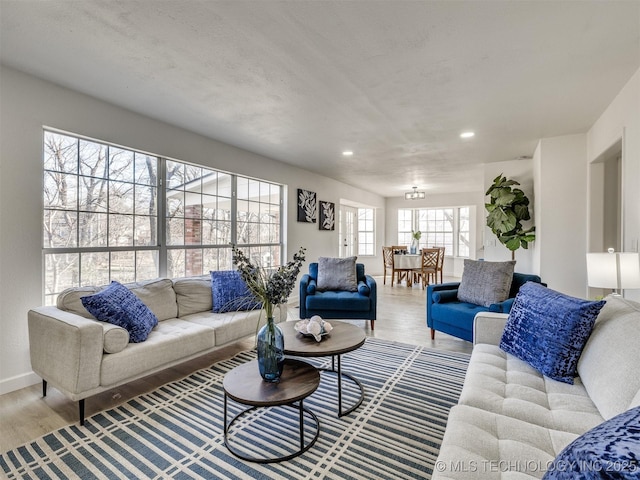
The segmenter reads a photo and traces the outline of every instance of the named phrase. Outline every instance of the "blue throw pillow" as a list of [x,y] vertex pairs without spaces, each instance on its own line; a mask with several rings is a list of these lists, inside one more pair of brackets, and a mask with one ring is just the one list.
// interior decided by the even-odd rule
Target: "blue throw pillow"
[[597,316],[605,302],[584,300],[562,294],[534,282],[527,282],[521,288],[511,309],[500,343],[501,349],[528,363],[547,377],[572,385],[578,361],[585,344],[590,335]]
[[543,480],[604,479],[640,479],[640,406],[626,411],[595,427],[576,439],[562,451],[548,468]]
[[122,327],[129,332],[129,342],[138,343],[145,341],[151,331],[158,323],[157,317],[138,297],[127,288],[116,281],[112,281],[110,285],[103,290],[93,295],[82,297],[81,301],[83,305],[96,319]]
[[213,312],[218,313],[223,313],[233,311],[253,310],[261,308],[261,304],[249,290],[246,284],[242,279],[239,271],[211,271],[212,296],[213,308]]

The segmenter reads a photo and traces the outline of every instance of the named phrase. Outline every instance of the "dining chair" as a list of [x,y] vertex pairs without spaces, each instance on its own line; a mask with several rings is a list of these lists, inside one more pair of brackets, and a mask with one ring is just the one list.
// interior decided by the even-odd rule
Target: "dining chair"
[[[440,249],[440,253],[437,266],[436,269],[440,276],[440,283],[443,283],[443,266],[445,254],[445,247],[432,246],[434,247],[432,248],[438,248]],[[437,283],[437,279],[436,281],[433,283]]]
[[424,290],[429,283],[432,276],[435,284],[437,281],[437,269],[441,252],[441,248],[435,247],[437,248],[423,248],[421,251],[421,268],[413,270],[414,275],[418,281],[420,281]]
[[408,283],[412,271],[407,269],[396,269],[395,264],[394,255],[401,251],[406,251],[407,247],[405,246],[397,246],[382,247],[383,255],[384,269],[383,284],[386,284],[387,269],[391,269],[391,286],[393,287],[397,273],[397,280],[399,284],[403,278],[406,278]]

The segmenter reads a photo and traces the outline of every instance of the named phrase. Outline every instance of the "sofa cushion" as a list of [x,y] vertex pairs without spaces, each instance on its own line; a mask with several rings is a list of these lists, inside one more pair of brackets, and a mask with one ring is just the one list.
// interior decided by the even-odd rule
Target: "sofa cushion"
[[456,479],[497,480],[516,479],[520,480],[542,478],[546,468],[563,448],[575,439],[577,434],[549,429],[513,418],[465,405],[457,405],[450,410],[442,443],[431,480]]
[[[125,284],[123,285],[129,289],[155,314],[160,322],[169,318],[175,318],[177,315],[177,306],[175,294],[171,280],[167,279],[154,279],[147,281]],[[73,287],[65,290],[58,295],[57,300],[57,307],[62,310],[68,311],[82,316],[86,318],[95,318],[82,304],[81,298],[89,295],[93,295],[109,286],[89,286],[87,287]]]
[[119,326],[129,331],[129,341],[135,343],[144,342],[153,328],[158,324],[157,318],[141,300],[128,289],[114,280],[107,288],[93,295],[82,297],[81,300],[86,309],[99,320]]
[[261,305],[249,290],[239,271],[235,270],[231,271],[211,271],[212,300],[213,312],[218,313],[222,313],[234,311],[242,311],[260,309]]
[[215,333],[213,329],[180,319],[174,318],[159,323],[153,330],[145,342],[128,345],[126,349],[116,354],[104,356],[100,367],[101,385],[108,386],[128,380],[144,374],[148,375],[178,360],[186,360],[210,349],[215,345]]
[[556,381],[544,376],[527,363],[501,350],[497,345],[477,344],[473,349],[459,403],[515,418],[544,427],[580,434],[604,421],[578,377],[573,385]]
[[173,279],[173,286],[176,296],[178,312],[176,316],[181,317],[195,313],[212,311],[212,288],[210,275],[204,275],[202,276]]
[[160,278],[151,280],[125,284],[125,286],[129,289],[152,311],[159,321],[163,321],[167,319],[176,318],[178,313],[177,308],[176,296],[173,287],[173,283],[170,279],[164,278]]
[[640,394],[640,375],[638,371],[640,364],[640,304],[625,299],[619,296],[609,296],[597,319],[591,335],[585,346],[578,364],[578,372],[585,387],[604,418],[609,419],[633,406],[633,399]]
[[[191,314],[180,319],[213,329],[215,333],[215,345],[220,346],[247,336],[255,336],[258,329],[258,323],[261,326],[265,324],[266,319],[264,311],[260,310],[255,310],[251,311],[236,311],[223,313],[203,312]],[[274,308],[274,319],[276,323],[286,320],[287,314],[287,309],[286,304],[279,307]]]
[[640,406],[622,413],[595,427],[575,440],[561,452],[550,466],[543,479],[548,480],[572,480],[578,478],[618,479],[640,479]]
[[357,291],[356,256],[344,258],[339,258],[319,257],[318,264],[317,291],[348,291],[353,292]]
[[81,298],[87,296],[97,293],[102,288],[94,286],[90,286],[86,287],[74,287],[66,289],[59,294],[56,301],[56,306],[61,310],[76,314],[88,318],[95,319],[95,317],[86,309],[82,303]]
[[581,352],[590,334],[597,316],[605,301],[589,301],[571,297],[547,288],[535,282],[529,282],[522,286],[511,309],[500,344],[500,348],[525,361],[545,375],[553,379],[571,384],[577,374],[576,369]]
[[316,292],[316,295],[306,296],[306,308],[309,310],[332,310],[355,311],[370,311],[370,301],[369,297],[361,295],[357,292],[339,291],[327,291],[325,292]]
[[458,292],[458,299],[462,302],[466,302],[483,306],[488,307],[492,304],[502,302],[508,298],[514,271],[515,261],[497,262],[478,261],[465,259],[463,273]]

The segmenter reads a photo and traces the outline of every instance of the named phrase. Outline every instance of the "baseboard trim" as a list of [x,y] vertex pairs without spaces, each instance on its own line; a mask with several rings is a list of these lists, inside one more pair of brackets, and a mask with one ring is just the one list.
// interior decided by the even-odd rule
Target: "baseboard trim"
[[23,374],[19,375],[6,379],[0,381],[0,395],[2,395],[31,386],[40,382],[42,379],[33,372]]

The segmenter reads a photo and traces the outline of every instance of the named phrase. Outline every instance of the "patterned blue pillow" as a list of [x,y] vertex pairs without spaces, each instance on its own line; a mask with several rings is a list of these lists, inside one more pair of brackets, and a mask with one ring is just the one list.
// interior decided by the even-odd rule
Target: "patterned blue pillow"
[[212,296],[213,308],[213,312],[218,313],[223,313],[233,311],[252,310],[261,308],[261,304],[249,290],[246,284],[242,279],[239,271],[211,271]]
[[602,479],[640,479],[640,406],[626,411],[595,427],[576,439],[563,450],[549,467],[542,480]]
[[513,304],[501,339],[500,348],[505,351],[528,363],[546,376],[565,383],[573,384],[578,361],[585,344],[590,335],[597,316],[605,302],[584,300],[568,296],[533,282],[527,282],[521,288]]
[[84,306],[96,319],[122,327],[129,332],[130,342],[137,343],[145,341],[151,331],[158,323],[158,319],[148,307],[133,293],[128,288],[113,280],[108,287],[94,295],[82,297],[81,301]]

